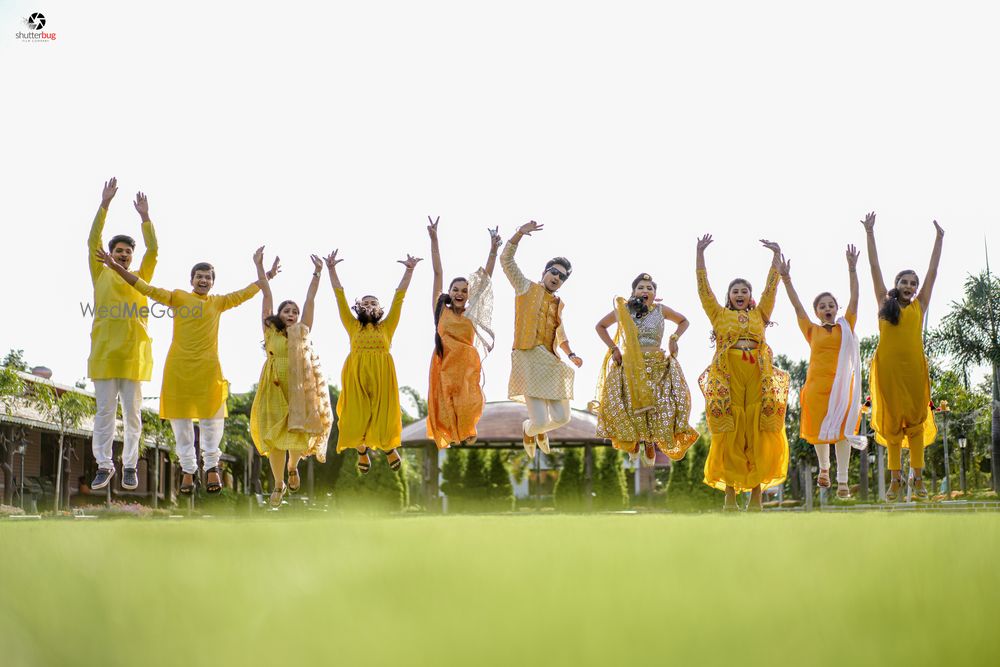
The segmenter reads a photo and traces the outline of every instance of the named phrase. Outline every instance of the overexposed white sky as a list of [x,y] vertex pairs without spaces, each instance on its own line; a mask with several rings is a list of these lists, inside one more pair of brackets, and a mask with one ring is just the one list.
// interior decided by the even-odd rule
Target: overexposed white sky
[[[709,231],[717,240],[708,253],[709,275],[719,295],[737,274],[762,287],[770,257],[756,239],[772,238],[782,243],[803,301],[828,288],[846,302],[845,245],[865,243],[859,218],[874,208],[886,277],[907,266],[925,273],[936,218],[946,229],[944,260],[930,313],[932,324],[959,293],[966,273],[983,267],[984,235],[1000,221],[1000,102],[995,85],[1000,54],[996,16],[985,3],[920,4],[845,2],[833,6],[794,2],[639,3],[508,2],[491,7],[466,2],[260,3],[0,2],[0,116],[4,133],[0,173],[0,258],[7,277],[0,292],[0,352],[22,347],[29,362],[52,367],[57,381],[71,383],[85,375],[91,322],[80,315],[80,302],[92,299],[85,242],[104,179],[117,175],[120,185],[104,234],[141,234],[130,198],[139,188],[147,193],[161,248],[154,283],[167,288],[186,287],[193,262],[214,262],[219,293],[242,287],[254,278],[250,255],[260,243],[283,258],[284,273],[272,284],[276,299],[302,299],[312,270],[308,254],[342,250],[341,275],[350,298],[369,292],[389,300],[407,251],[425,258],[413,280],[393,349],[400,382],[425,392],[433,335],[427,214],[439,216],[446,279],[472,271],[485,260],[489,227],[499,225],[504,239],[530,218],[546,228],[523,243],[518,257],[528,277],[540,276],[544,261],[556,254],[571,258],[575,273],[563,290],[567,333],[586,366],[577,374],[575,406],[591,399],[604,349],[592,327],[640,271],[653,274],[665,302],[692,320],[679,356],[693,391],[696,415],[704,405],[694,381],[710,359],[709,326],[696,297],[694,270],[695,236]],[[256,382],[263,361],[258,299],[224,316],[219,340],[223,367],[236,392]],[[485,364],[489,400],[506,399],[514,294],[497,267],[496,349]],[[348,345],[324,274],[314,327],[316,346],[335,385]],[[783,291],[768,336],[776,352],[803,359],[809,353]],[[157,396],[171,333],[169,320],[150,320],[157,368],[143,395]],[[26,44],[14,38],[27,15],[43,12],[55,41]],[[876,331],[876,308],[863,254],[859,333]],[[1000,258],[996,232],[990,249]]]

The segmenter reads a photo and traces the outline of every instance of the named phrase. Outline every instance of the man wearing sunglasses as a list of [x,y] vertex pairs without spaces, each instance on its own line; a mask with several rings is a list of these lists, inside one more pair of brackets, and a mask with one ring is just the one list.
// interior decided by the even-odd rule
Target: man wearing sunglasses
[[554,294],[572,274],[570,261],[563,257],[556,257],[547,262],[540,281],[534,282],[525,277],[516,263],[514,256],[521,238],[541,230],[543,225],[531,221],[519,228],[503,250],[500,260],[504,271],[515,291],[515,330],[509,391],[509,399],[526,403],[528,418],[523,423],[523,444],[529,457],[534,457],[536,446],[549,454],[548,432],[570,422],[570,401],[573,397],[574,368],[561,361],[556,352],[560,348],[578,369],[582,364],[582,359],[572,352],[562,325],[563,302]]

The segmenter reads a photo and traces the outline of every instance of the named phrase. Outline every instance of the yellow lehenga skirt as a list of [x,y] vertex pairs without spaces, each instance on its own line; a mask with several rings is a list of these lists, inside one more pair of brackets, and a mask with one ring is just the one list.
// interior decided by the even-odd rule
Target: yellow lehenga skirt
[[735,427],[731,432],[712,433],[710,449],[704,468],[704,483],[721,491],[730,486],[739,491],[751,490],[759,485],[763,490],[781,484],[786,480],[789,461],[788,443],[784,427],[774,431],[762,431],[760,427],[762,391],[759,352],[755,350],[746,352],[734,348],[727,351],[730,376],[731,405]]
[[288,427],[289,358],[287,337],[269,327],[265,331],[265,348],[267,352],[267,359],[262,369],[251,411],[250,426],[252,439],[259,453],[266,457],[271,449],[294,451],[305,451],[309,444],[309,435],[299,432],[289,432]]
[[621,364],[609,363],[599,402],[597,430],[598,437],[610,439],[614,448],[625,451],[633,451],[639,442],[651,442],[673,460],[681,459],[689,447],[697,441],[699,434],[689,424],[691,405],[690,391],[679,363],[661,349],[643,351],[643,380],[651,390],[653,401],[652,407],[636,414],[631,405],[630,396]]

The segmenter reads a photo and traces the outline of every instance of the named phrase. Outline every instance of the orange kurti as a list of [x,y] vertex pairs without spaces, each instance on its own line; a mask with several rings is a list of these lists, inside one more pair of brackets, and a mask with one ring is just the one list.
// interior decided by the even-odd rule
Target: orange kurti
[[[831,329],[813,323],[807,319],[799,319],[798,324],[810,347],[810,356],[806,381],[800,393],[801,414],[800,423],[800,436],[811,444],[828,444],[837,442],[846,436],[843,423],[837,440],[823,440],[818,437],[827,414],[831,393],[836,375],[843,335],[840,325],[834,325]],[[853,332],[856,322],[856,313],[847,313],[845,317]]]
[[433,354],[430,371],[428,402],[427,435],[436,443],[438,448],[445,448],[454,443],[458,443],[476,435],[476,427],[483,411],[484,397],[480,386],[481,364],[479,353],[474,346],[475,330],[473,323],[465,317],[445,308],[441,313],[437,331],[442,341],[444,355]]

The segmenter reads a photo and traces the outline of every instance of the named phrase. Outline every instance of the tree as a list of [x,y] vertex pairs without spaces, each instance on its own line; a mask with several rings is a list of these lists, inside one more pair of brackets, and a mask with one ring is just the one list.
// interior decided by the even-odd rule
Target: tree
[[361,474],[354,464],[354,458],[350,452],[346,452],[333,491],[333,497],[337,506],[343,509],[380,512],[391,511],[401,511],[405,503],[405,493],[403,479],[405,459],[399,471],[392,471],[388,466],[383,453],[375,450],[370,450],[372,466],[368,474]]
[[157,411],[147,409],[143,409],[141,413],[143,437],[140,441],[140,455],[143,450],[143,444],[146,438],[151,438],[155,443],[157,447],[153,465],[152,501],[154,508],[158,507],[158,494],[160,483],[160,456],[159,451],[167,447],[172,455],[175,450],[175,438],[169,422],[160,418]]
[[482,511],[488,505],[489,487],[487,464],[487,454],[482,448],[470,448],[467,453],[465,471],[463,478],[464,500],[465,510]]
[[584,504],[584,485],[583,460],[581,449],[576,447],[567,448],[562,458],[562,466],[554,490],[554,499],[556,507],[559,511],[574,512],[582,511]]
[[717,492],[704,483],[704,468],[711,440],[704,411],[696,428],[702,436],[688,450],[682,460],[673,462],[667,488],[667,504],[670,509],[679,510],[701,510],[717,507],[719,500]]
[[951,303],[949,312],[943,318],[940,325],[929,338],[932,347],[949,354],[957,368],[967,380],[969,372],[976,367],[989,366],[991,373],[991,457],[993,488],[1000,491],[1000,279],[992,275],[988,268],[977,275],[969,275],[965,283],[963,299]]
[[60,394],[53,385],[40,382],[33,383],[31,399],[47,419],[53,420],[59,428],[59,445],[56,472],[56,485],[54,503],[54,511],[59,511],[62,498],[65,494],[68,503],[69,489],[68,480],[64,480],[63,472],[69,452],[65,445],[65,438],[70,429],[78,427],[85,417],[96,414],[96,405],[94,399],[74,391],[64,391]]
[[454,512],[461,511],[464,497],[464,485],[465,463],[466,451],[456,448],[447,449],[446,457],[441,469],[443,480],[441,491],[447,496],[448,510]]
[[623,457],[621,451],[611,448],[605,448],[598,461],[594,488],[595,494],[595,509],[608,510],[621,510],[628,507],[629,497],[625,473],[623,466]]
[[17,371],[28,372],[29,368],[28,364],[24,359],[24,354],[22,349],[10,349],[0,365]]
[[488,494],[489,510],[508,512],[514,509],[514,495],[509,472],[505,464],[500,450],[494,450],[489,453],[488,460]]
[[[14,484],[14,474],[13,459],[24,437],[24,428],[11,426],[0,429],[0,470],[3,476],[4,486],[3,504],[9,505],[13,502]],[[25,395],[25,382],[16,371],[16,366],[7,365],[6,358],[4,365],[0,367],[0,408],[9,413],[15,403]],[[8,358],[14,353],[13,349]]]

